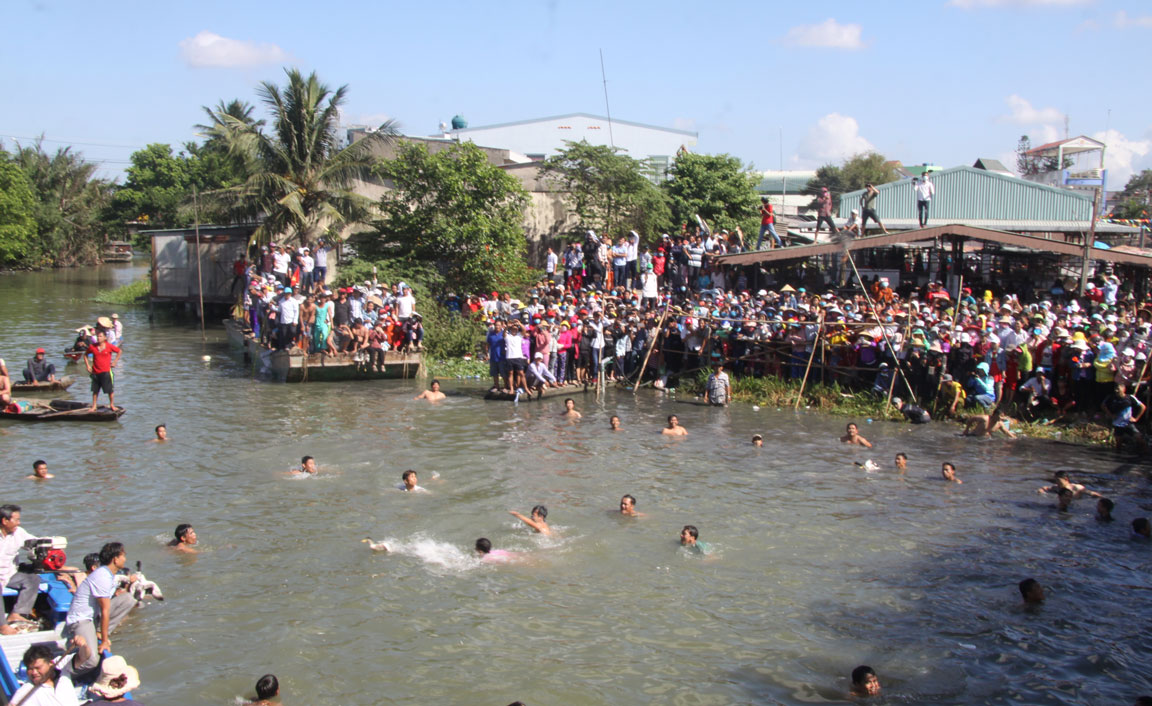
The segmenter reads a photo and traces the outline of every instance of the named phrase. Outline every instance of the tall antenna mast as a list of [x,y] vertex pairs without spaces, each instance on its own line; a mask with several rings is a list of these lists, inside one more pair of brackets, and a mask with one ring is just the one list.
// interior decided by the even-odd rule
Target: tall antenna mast
[[614,149],[614,141],[611,116],[608,97],[606,74],[604,66],[603,52],[601,47],[600,52],[600,57],[602,73],[602,77],[607,115],[610,140],[610,144]]

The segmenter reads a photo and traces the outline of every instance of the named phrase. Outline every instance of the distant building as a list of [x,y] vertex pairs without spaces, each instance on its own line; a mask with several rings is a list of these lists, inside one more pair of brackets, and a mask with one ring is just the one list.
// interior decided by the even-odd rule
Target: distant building
[[975,168],[1011,177],[1016,175],[1000,161],[995,159],[987,158],[978,158],[972,166]]
[[1033,161],[1041,170],[1035,174],[1023,175],[1025,179],[1042,184],[1070,189],[1091,197],[1098,190],[1107,191],[1107,172],[1104,166],[1105,143],[1082,135],[1077,137],[1045,144],[1027,151],[1024,156]]
[[649,160],[657,178],[663,178],[680,148],[689,149],[697,145],[697,132],[652,125],[583,113],[562,115],[481,126],[471,127],[458,115],[451,125],[442,125],[442,137],[469,141],[486,145],[496,145],[527,156],[531,160],[540,161],[561,151],[567,142],[585,141],[593,145],[613,145],[627,155],[640,160]]
[[797,215],[813,200],[813,196],[801,193],[809,181],[815,178],[816,172],[805,170],[767,170],[760,172],[761,180],[754,189],[760,194],[768,196],[777,213],[781,215]]

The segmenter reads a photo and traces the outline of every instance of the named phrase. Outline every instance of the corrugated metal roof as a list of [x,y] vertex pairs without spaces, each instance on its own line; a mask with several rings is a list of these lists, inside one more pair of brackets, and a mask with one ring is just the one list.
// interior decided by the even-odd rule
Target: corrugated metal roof
[[[1089,197],[1068,190],[1035,183],[1021,179],[967,166],[959,166],[935,173],[932,178],[935,188],[930,214],[931,219],[938,222],[1017,221],[1089,221],[1092,202]],[[916,219],[916,196],[910,181],[899,181],[877,186],[876,210],[881,219]],[[863,189],[843,194],[840,199],[839,214],[845,219],[852,209],[858,208]]]
[[[963,221],[963,225],[996,230],[1024,232],[1058,232],[1087,233],[1090,229],[1090,222],[1086,221],[1024,220],[1000,219],[971,219]],[[880,217],[888,230],[916,230],[920,227],[917,219],[896,218],[892,219]],[[1096,233],[1127,234],[1139,234],[1139,228],[1117,224],[1097,222]],[[930,214],[929,228],[945,221],[943,218],[937,219]],[[870,220],[868,226],[871,233],[876,227]]]
[[[722,265],[740,265],[797,259],[841,252],[845,246],[851,250],[864,250],[880,247],[889,247],[907,243],[926,241],[938,237],[961,236],[983,241],[1056,253],[1082,259],[1084,248],[1078,244],[1059,240],[962,225],[953,224],[932,227],[908,233],[896,233],[856,238],[844,244],[826,243],[788,247],[719,256],[715,259]],[[1091,260],[1101,260],[1152,267],[1152,253],[1142,252],[1137,249],[1136,253],[1094,248],[1090,256]]]
[[779,194],[785,192],[785,186],[788,194],[793,194],[801,192],[810,180],[815,177],[816,172],[798,172],[792,175],[770,174],[765,174],[755,188],[758,193]]

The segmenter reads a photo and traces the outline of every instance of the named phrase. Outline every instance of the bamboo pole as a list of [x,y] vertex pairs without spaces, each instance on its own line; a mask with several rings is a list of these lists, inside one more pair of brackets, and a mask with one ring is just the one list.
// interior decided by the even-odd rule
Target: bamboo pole
[[[879,313],[871,297],[866,288],[855,264],[854,259],[849,250],[844,250],[849,262],[855,275],[858,283],[876,319],[884,339],[889,349],[893,350],[892,346],[885,327],[881,323]],[[908,390],[911,399],[914,403],[918,401],[910,383],[902,370],[899,370],[900,375],[904,382]]]
[[202,342],[206,341],[202,270],[202,259],[198,207],[198,196],[196,188],[193,186],[194,208],[194,221],[196,248],[197,269],[199,301],[199,314],[202,337]]
[[655,332],[650,343],[636,382],[633,388],[634,395],[639,387],[648,363],[652,352],[655,348],[657,342],[663,333],[663,324],[669,312],[671,305],[671,298],[666,304],[665,309],[656,327]]
[[823,327],[823,316],[821,316],[817,324],[817,332],[816,337],[813,343],[813,348],[808,361],[800,390],[799,390],[794,408],[794,410],[798,410],[810,371],[817,349],[822,345]]
[[[891,404],[893,398],[896,378],[894,371],[891,378],[885,406],[885,415],[887,415],[888,408]],[[906,324],[903,345],[907,345],[910,335],[910,331],[912,318],[910,308],[906,320]],[[900,366],[899,352],[893,350],[894,365],[898,367]]]

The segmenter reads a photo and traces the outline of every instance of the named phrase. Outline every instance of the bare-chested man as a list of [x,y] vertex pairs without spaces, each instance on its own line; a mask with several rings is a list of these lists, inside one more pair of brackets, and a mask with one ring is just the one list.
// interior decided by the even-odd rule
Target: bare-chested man
[[949,462],[943,462],[941,469],[941,475],[943,480],[952,483],[961,484],[964,482],[956,476],[955,466]]
[[582,414],[575,409],[574,399],[568,398],[564,400],[565,411],[560,414],[560,416],[572,419],[578,419],[582,418]]
[[1057,471],[1054,475],[1054,484],[1039,488],[1037,492],[1042,493],[1058,493],[1062,489],[1068,489],[1073,495],[1073,499],[1078,499],[1086,495],[1099,498],[1103,497],[1100,493],[1090,490],[1083,484],[1072,482],[1065,471]]
[[288,471],[286,475],[293,476],[316,476],[318,472],[318,468],[313,456],[304,456],[301,460],[301,465],[297,468]]
[[619,506],[619,511],[621,515],[632,517],[639,517],[643,515],[636,510],[636,498],[630,494],[626,494],[621,498]]
[[174,539],[168,543],[168,546],[178,552],[195,554],[199,553],[195,546],[198,540],[195,530],[190,524],[179,524],[174,531]]
[[431,384],[430,389],[423,392],[414,398],[414,400],[419,400],[424,399],[430,402],[436,402],[445,398],[447,396],[442,392],[440,390],[440,382],[435,380]]
[[518,512],[510,510],[509,513],[518,519],[538,533],[550,536],[552,535],[552,531],[546,522],[548,511],[546,507],[542,505],[535,505],[531,511],[531,517],[526,517]]
[[25,478],[29,479],[38,480],[50,479],[55,477],[54,474],[48,473],[48,468],[47,463],[43,460],[36,460],[33,465],[33,473]]
[[988,415],[973,415],[968,417],[963,436],[991,437],[997,431],[1001,432],[1010,438],[1015,439],[1017,435],[1008,429],[1009,420],[1003,417],[999,406]]
[[841,442],[856,445],[862,446],[866,448],[872,448],[872,444],[865,438],[859,434],[857,425],[854,423],[848,423],[846,429],[846,434],[839,438]]
[[687,436],[688,432],[684,427],[679,425],[678,418],[676,415],[669,415],[667,419],[667,426],[661,430],[662,435],[675,436]]
[[166,426],[167,425],[161,424],[154,428],[155,438],[151,441],[158,443],[162,443],[167,442],[168,438]]
[[612,415],[610,419],[610,427],[611,431],[619,431],[621,427],[621,423],[619,417],[616,415]]

